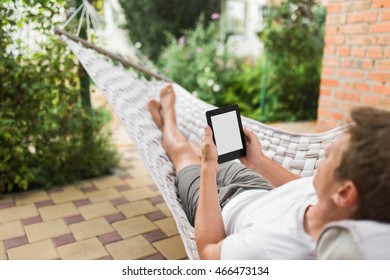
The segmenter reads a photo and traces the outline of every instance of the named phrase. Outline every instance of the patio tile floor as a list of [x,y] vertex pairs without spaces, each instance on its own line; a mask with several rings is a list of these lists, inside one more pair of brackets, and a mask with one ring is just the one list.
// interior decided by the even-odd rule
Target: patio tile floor
[[[0,260],[33,259],[141,259],[187,259],[186,253],[171,213],[155,186],[134,146],[129,139],[120,123],[114,116],[111,125],[113,132],[112,139],[122,157],[120,168],[116,169],[113,175],[90,179],[73,185],[58,187],[45,191],[41,190],[15,194],[10,194],[0,197]],[[314,132],[316,126],[311,122],[292,125],[295,131]],[[289,129],[289,124],[277,124],[283,129]]]

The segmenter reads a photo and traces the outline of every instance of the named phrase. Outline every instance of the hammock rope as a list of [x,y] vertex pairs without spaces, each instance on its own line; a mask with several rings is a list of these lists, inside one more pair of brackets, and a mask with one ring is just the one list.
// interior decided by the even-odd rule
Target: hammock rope
[[[60,29],[56,29],[56,33],[65,41],[103,94],[122,123],[144,162],[146,167],[172,213],[182,239],[187,254],[190,259],[199,259],[194,236],[194,229],[189,223],[180,203],[178,195],[174,186],[175,170],[165,151],[162,146],[162,134],[153,121],[147,109],[148,100],[158,97],[160,89],[166,84],[167,78],[151,72],[120,57]],[[289,170],[304,177],[313,175],[324,155],[324,147],[338,137],[344,131],[345,127],[339,127],[323,133],[300,134],[287,132],[271,127],[259,122],[243,117],[242,120],[243,126],[248,128],[255,132],[262,145],[265,155]],[[199,144],[206,124],[205,112],[216,107],[196,98],[178,84],[173,83],[177,97],[176,106],[178,128],[189,140]],[[115,60],[136,70],[132,72],[116,64],[111,60]],[[147,80],[143,75],[149,75],[155,79]]]

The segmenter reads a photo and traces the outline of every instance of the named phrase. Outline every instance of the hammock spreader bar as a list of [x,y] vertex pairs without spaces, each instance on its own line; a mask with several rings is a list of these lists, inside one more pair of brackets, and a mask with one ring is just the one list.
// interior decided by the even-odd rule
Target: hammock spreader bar
[[128,67],[130,67],[136,70],[145,75],[167,82],[172,83],[172,81],[164,76],[157,74],[146,69],[118,55],[108,51],[89,42],[69,32],[63,30],[56,27],[54,30],[56,34],[61,35],[63,35],[76,42],[80,42],[82,44],[87,48],[93,49],[99,53],[108,57],[115,61],[120,62],[123,66]]

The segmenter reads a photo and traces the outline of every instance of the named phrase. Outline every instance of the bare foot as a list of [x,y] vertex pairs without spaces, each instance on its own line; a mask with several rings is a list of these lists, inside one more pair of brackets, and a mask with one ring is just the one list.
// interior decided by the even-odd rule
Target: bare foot
[[163,120],[160,110],[161,112],[161,104],[156,100],[153,99],[148,102],[148,111],[151,113],[153,120],[159,129],[162,130],[163,126]]
[[164,114],[174,110],[176,97],[175,94],[172,84],[169,84],[163,88],[160,92],[160,100],[163,111]]

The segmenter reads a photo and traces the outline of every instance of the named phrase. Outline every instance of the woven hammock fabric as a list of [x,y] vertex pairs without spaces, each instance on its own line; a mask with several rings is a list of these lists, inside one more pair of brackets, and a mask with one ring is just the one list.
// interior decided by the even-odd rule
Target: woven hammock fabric
[[[64,36],[61,37],[69,46],[103,94],[121,121],[127,132],[140,154],[151,176],[173,215],[184,244],[189,259],[199,259],[194,236],[194,229],[189,223],[180,203],[174,184],[175,170],[162,145],[162,134],[153,121],[150,114],[147,110],[147,101],[153,98],[158,99],[159,93],[165,82],[148,80],[134,72],[130,72],[107,58],[90,49],[85,48],[81,43],[77,43]],[[301,134],[285,132],[244,117],[242,121],[243,125],[256,133],[262,145],[263,151],[267,156],[287,169],[304,177],[313,175],[324,155],[324,146],[338,137],[343,131],[345,127],[340,127],[323,133]],[[199,144],[206,124],[205,112],[215,107],[196,98],[179,85],[174,83],[174,88],[177,96],[176,101],[177,122],[179,130],[190,140]]]

